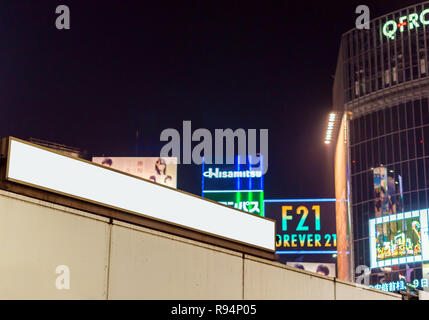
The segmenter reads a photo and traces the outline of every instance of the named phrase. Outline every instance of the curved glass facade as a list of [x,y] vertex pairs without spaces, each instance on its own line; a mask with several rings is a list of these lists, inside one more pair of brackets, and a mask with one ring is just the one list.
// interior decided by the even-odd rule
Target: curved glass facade
[[[395,188],[394,197],[399,201],[396,212],[405,212],[428,208],[429,188],[429,110],[428,97],[419,97],[406,102],[396,104],[379,111],[359,117],[350,121],[350,129],[351,189],[354,248],[354,266],[365,265],[370,266],[369,220],[377,217],[375,206],[376,202],[374,190],[374,175],[373,168],[384,166],[398,184],[400,175],[402,188]],[[415,277],[421,276],[421,265],[413,265]],[[376,278],[372,283],[377,283]]]
[[[343,35],[342,41],[343,53],[342,59],[344,76],[344,95],[346,103],[387,88],[391,88],[409,81],[421,79],[427,77],[427,68],[429,41],[429,3],[424,3],[394,12],[371,22],[369,30],[354,29]],[[403,17],[416,17],[411,23]],[[404,21],[406,25],[398,27],[399,21]]]
[[350,194],[350,203],[353,231],[353,256],[354,268],[361,265],[371,267],[371,285],[390,291],[403,290],[411,285],[424,290],[429,290],[424,279],[429,277],[429,263],[421,252],[425,245],[423,237],[427,237],[426,212],[405,216],[404,213],[429,208],[429,81],[428,77],[429,25],[429,2],[425,2],[386,15],[371,22],[369,30],[352,30],[343,35],[341,44],[334,88],[334,108],[346,112],[348,116],[349,136],[347,140]]

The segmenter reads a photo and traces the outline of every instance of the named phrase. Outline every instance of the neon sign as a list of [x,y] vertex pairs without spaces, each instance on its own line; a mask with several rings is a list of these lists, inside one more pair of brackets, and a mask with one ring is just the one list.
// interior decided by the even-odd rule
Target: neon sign
[[420,288],[424,288],[429,287],[429,282],[427,278],[423,278],[421,279],[414,279],[412,283],[405,283],[405,281],[404,280],[394,281],[386,283],[371,285],[369,287],[389,292],[403,291],[407,289],[407,287],[410,287],[415,289]]
[[[245,160],[242,156],[236,156],[235,164],[213,165],[202,162],[202,197],[216,201],[224,205],[233,207],[239,210],[257,215],[264,216],[264,192],[263,173],[260,165],[253,165],[252,156],[247,156]],[[263,161],[262,155],[259,161]]]
[[238,202],[230,201],[222,202],[224,201],[220,201],[218,202],[228,206],[232,206],[237,209],[242,210],[246,212],[259,214],[261,213],[261,209],[260,202],[258,201],[242,201]]
[[264,194],[263,190],[219,190],[221,191],[203,190],[204,197],[215,201],[227,206],[230,206],[243,211],[261,216],[264,216],[264,207],[263,202],[264,198]]
[[336,199],[289,199],[287,200],[264,200],[265,217],[271,218],[276,220],[276,254],[303,254],[307,253],[318,254],[333,254],[337,253],[337,244],[335,214],[335,209]]
[[403,290],[406,290],[405,280],[401,280],[399,281],[394,281],[387,283],[380,284],[376,284],[375,286],[370,285],[369,287],[381,290],[383,291],[392,292]]
[[429,9],[425,9],[419,15],[416,13],[412,13],[407,16],[400,17],[398,22],[394,20],[390,20],[386,22],[383,26],[382,30],[384,35],[388,38],[394,40],[396,35],[397,31],[404,32],[406,26],[408,26],[408,29],[411,30],[419,28],[422,25],[429,25],[429,19],[426,19],[426,15],[429,13]]
[[216,169],[209,168],[209,170],[208,170],[203,173],[204,177],[209,178],[232,178],[259,178],[263,175],[261,171],[248,170],[240,171],[222,171],[218,169],[220,168],[214,168]]

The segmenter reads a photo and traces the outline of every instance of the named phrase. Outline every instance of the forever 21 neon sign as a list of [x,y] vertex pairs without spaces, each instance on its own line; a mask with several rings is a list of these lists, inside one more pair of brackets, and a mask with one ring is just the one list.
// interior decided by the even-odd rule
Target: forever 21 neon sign
[[[287,205],[283,205],[282,210],[281,229],[284,235],[278,234],[276,236],[276,247],[293,248],[323,248],[336,247],[336,233],[330,234],[329,233],[323,234],[321,232],[321,209],[320,205],[301,205],[297,206]],[[295,226],[292,231],[288,222],[295,221],[297,223],[293,223]],[[313,220],[309,225],[310,219]]]

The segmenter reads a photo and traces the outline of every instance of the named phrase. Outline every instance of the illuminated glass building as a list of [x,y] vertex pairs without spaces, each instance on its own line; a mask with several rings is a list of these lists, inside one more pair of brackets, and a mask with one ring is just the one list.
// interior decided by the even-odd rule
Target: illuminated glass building
[[337,205],[337,226],[343,229],[344,239],[350,239],[350,255],[341,260],[339,251],[339,264],[343,265],[343,278],[357,279],[361,271],[356,271],[356,267],[360,265],[371,267],[370,285],[382,285],[390,291],[399,291],[399,281],[415,284],[427,290],[424,279],[429,277],[426,257],[420,250],[427,250],[427,215],[425,211],[405,215],[401,213],[429,208],[429,93],[428,60],[429,38],[429,1],[390,13],[371,21],[369,29],[354,29],[342,35],[333,93],[335,110],[344,112],[336,149],[336,197],[347,200],[343,206],[343,212]]

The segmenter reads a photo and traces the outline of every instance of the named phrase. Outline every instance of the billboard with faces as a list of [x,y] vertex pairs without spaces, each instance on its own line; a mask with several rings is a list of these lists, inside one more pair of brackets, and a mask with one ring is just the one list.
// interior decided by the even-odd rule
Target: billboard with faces
[[120,171],[164,185],[177,188],[177,158],[173,157],[97,157],[93,157],[91,161]]
[[332,277],[336,277],[336,267],[335,263],[323,263],[303,262],[287,262],[286,264],[289,266],[303,270],[304,270],[316,273],[323,275]]
[[393,170],[388,170],[387,167],[379,167],[373,169],[374,179],[374,199],[375,217],[379,217],[387,215],[395,214],[402,211],[401,198],[399,195],[400,191],[400,185],[401,177],[399,176],[395,180],[395,175]]

